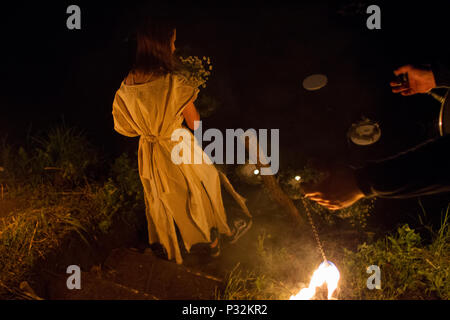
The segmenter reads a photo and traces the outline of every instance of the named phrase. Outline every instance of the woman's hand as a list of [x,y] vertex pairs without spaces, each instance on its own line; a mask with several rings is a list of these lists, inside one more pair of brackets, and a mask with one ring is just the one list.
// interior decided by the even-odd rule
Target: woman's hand
[[353,169],[344,166],[340,166],[330,171],[328,176],[322,181],[316,184],[305,183],[302,185],[306,197],[331,210],[338,210],[350,206],[360,199],[365,197],[357,184]]
[[396,81],[391,81],[390,84],[392,88],[392,93],[399,93],[405,96],[412,95],[418,93],[427,93],[432,89],[436,87],[434,75],[431,69],[419,68],[415,67],[411,65],[407,65],[399,68],[394,71],[394,75],[398,76],[402,74],[408,74],[408,83],[403,83]]

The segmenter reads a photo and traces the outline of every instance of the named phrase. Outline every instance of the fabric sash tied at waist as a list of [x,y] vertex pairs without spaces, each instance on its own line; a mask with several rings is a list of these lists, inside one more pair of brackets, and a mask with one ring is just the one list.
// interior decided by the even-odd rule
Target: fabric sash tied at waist
[[142,137],[146,142],[153,143],[154,143],[166,140],[166,141],[171,140],[171,136],[164,136],[146,135],[141,135],[141,139]]
[[[168,186],[165,179],[161,179],[159,170],[157,170],[157,163],[156,158],[160,156],[161,150],[160,152],[159,147],[155,148],[154,146],[159,145],[162,141],[171,141],[171,136],[159,136],[143,134],[140,136],[139,147],[139,159],[142,177],[152,181],[152,185],[156,188],[158,192],[162,191],[161,189],[161,183],[164,191],[168,192]],[[156,183],[157,182],[153,180],[160,180],[160,184]]]

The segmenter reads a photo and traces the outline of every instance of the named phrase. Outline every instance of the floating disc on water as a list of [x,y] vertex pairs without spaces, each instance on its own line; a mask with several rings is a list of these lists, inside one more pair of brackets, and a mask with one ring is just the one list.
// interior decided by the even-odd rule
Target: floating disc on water
[[318,90],[322,88],[326,85],[328,81],[326,76],[322,74],[314,74],[305,78],[303,82],[303,87],[307,90],[311,91]]
[[349,130],[348,135],[352,142],[358,145],[364,146],[373,144],[379,140],[381,136],[381,131],[378,123],[372,121],[367,119],[366,119],[354,124],[353,124]]

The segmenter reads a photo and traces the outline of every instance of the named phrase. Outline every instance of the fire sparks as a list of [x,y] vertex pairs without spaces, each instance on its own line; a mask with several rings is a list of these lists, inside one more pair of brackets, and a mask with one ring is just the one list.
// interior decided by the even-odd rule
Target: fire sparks
[[291,296],[289,300],[309,300],[313,298],[316,292],[316,288],[321,286],[326,282],[328,293],[328,300],[331,299],[334,292],[337,288],[338,283],[340,278],[340,274],[337,268],[332,262],[328,261],[324,261],[315,271],[312,277],[308,288],[304,288],[300,290],[298,294]]

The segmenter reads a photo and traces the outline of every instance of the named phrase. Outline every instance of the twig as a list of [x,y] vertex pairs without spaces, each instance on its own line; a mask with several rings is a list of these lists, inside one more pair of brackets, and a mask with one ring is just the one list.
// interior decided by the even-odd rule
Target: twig
[[247,217],[252,218],[252,216],[248,209],[247,205],[246,204],[246,199],[237,193],[233,187],[229,180],[225,174],[219,170],[218,169],[220,179],[225,188],[232,196],[239,205],[243,211],[247,216]]
[[223,279],[218,278],[211,275],[205,274],[205,273],[192,270],[186,267],[183,269],[189,273],[193,274],[197,276],[201,277],[218,282],[223,283]]
[[432,267],[436,269],[436,270],[440,268],[438,267],[437,267],[427,258],[425,258],[425,261],[429,263]]
[[30,252],[33,242],[34,238],[38,225],[39,221],[37,221],[36,224],[32,237],[30,243],[28,251],[28,253]]

